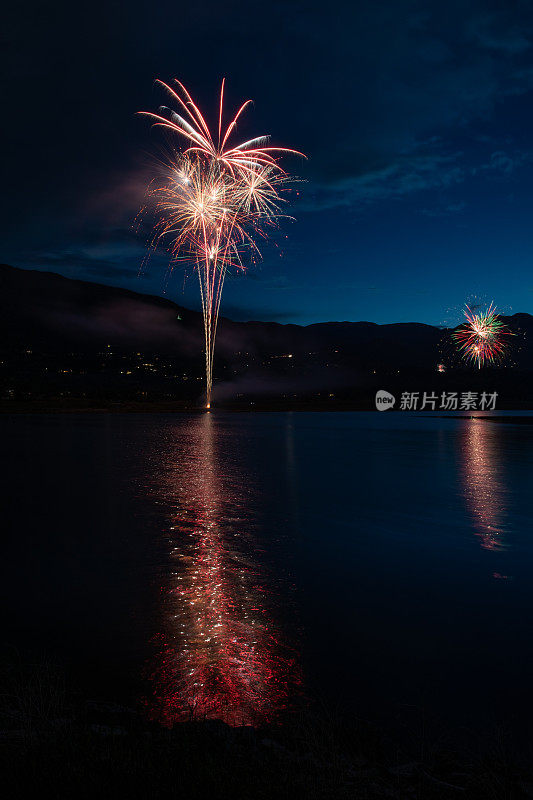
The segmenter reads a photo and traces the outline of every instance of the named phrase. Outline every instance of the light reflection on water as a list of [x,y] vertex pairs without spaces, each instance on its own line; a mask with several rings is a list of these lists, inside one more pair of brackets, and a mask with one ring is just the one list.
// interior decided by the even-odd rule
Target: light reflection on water
[[489,422],[472,419],[468,422],[463,436],[461,449],[462,463],[463,492],[472,521],[474,532],[479,536],[482,547],[489,550],[497,550],[507,547],[504,538],[508,489],[505,484],[502,474],[502,459],[499,427]]
[[[2,588],[9,613],[4,618],[3,637],[22,651],[29,646],[71,664],[74,676],[89,692],[130,702],[144,695],[151,716],[169,723],[189,714],[239,721],[269,719],[300,693],[298,664],[301,660],[307,692],[374,718],[375,713],[392,714],[396,704],[421,705],[467,723],[509,708],[530,722],[533,606],[530,589],[533,560],[531,499],[533,426],[403,414],[346,414],[80,415],[21,415],[0,420],[6,459]],[[490,579],[513,575],[511,582]]]
[[250,518],[250,501],[254,493],[248,476],[239,472],[237,459],[221,461],[218,450],[225,445],[234,446],[233,439],[225,441],[212,416],[207,414],[192,418],[185,429],[182,425],[161,457],[166,478],[161,490],[164,501],[176,509],[168,534],[169,553],[168,574],[161,592],[162,628],[155,640],[157,653],[150,669],[151,695],[147,703],[150,716],[168,724],[185,717],[216,718],[234,725],[267,722],[287,707],[300,681],[296,655],[287,645],[273,615],[272,582],[261,565],[261,553]]

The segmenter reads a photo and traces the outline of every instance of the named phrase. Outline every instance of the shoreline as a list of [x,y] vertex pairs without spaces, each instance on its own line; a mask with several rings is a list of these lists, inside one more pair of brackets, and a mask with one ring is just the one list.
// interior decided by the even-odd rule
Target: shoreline
[[291,796],[305,796],[311,799],[364,797],[370,800],[422,797],[426,800],[453,800],[456,796],[479,800],[502,790],[506,797],[523,797],[522,790],[531,786],[532,778],[526,743],[521,747],[502,723],[490,731],[465,738],[459,729],[424,726],[423,732],[404,735],[395,729],[316,702],[266,720],[230,725],[217,715],[206,717],[187,714],[167,724],[147,716],[142,705],[124,705],[109,697],[90,698],[78,686],[74,692],[63,669],[47,661],[40,663],[8,662],[8,681],[0,703],[0,737],[3,742],[4,785],[17,796],[28,794],[91,798],[104,795],[118,798],[187,796],[191,798],[259,798],[269,800]]
[[271,403],[251,402],[247,404],[228,403],[214,404],[209,410],[197,404],[177,401],[173,402],[112,402],[101,404],[75,403],[77,402],[62,403],[42,401],[24,401],[20,402],[12,401],[0,401],[0,413],[5,415],[44,414],[52,415],[61,414],[136,414],[187,413],[192,414],[226,412],[244,413],[267,412],[316,412],[320,413],[335,412],[371,412],[397,415],[408,414],[418,414],[422,418],[456,419],[467,420],[476,419],[497,422],[516,422],[520,424],[533,424],[533,407],[519,407],[519,403],[497,410],[506,413],[485,414],[481,411],[474,411],[470,414],[461,413],[453,414],[439,414],[428,411],[405,412],[394,409],[380,413],[372,404],[344,403],[338,402],[329,404],[321,403]]

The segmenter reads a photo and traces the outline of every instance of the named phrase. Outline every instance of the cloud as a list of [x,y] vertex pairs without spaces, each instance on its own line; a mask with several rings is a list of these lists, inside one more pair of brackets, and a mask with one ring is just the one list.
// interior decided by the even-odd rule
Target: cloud
[[530,65],[532,17],[525,6],[518,15],[504,2],[495,2],[489,15],[484,2],[468,3],[451,0],[445,4],[415,2],[370,4],[362,15],[359,4],[353,4],[351,22],[344,13],[327,25],[327,36],[316,18],[303,17],[309,48],[322,71],[313,84],[309,104],[318,114],[309,134],[303,130],[297,143],[312,156],[303,171],[310,182],[300,208],[313,211],[397,198],[423,190],[440,189],[463,181],[470,173],[471,155],[455,145],[470,130],[489,120],[497,107],[506,97],[521,95],[533,89],[533,70]]
[[473,168],[472,174],[475,175],[486,173],[495,175],[508,176],[524,165],[532,162],[532,155],[524,152],[515,152],[511,154],[502,150],[492,152],[488,161],[485,163]]
[[293,321],[303,316],[301,312],[296,310],[282,311],[278,309],[268,309],[258,306],[257,307],[238,305],[239,306],[224,303],[222,311],[224,317],[234,321],[245,322],[249,321],[282,322]]
[[472,19],[468,27],[474,41],[482,48],[509,56],[525,54],[531,47],[531,28],[510,20],[502,27],[501,22],[502,14],[494,13],[490,14],[482,14]]
[[60,252],[45,253],[33,252],[30,257],[25,259],[28,264],[35,267],[75,273],[78,278],[84,275],[102,276],[111,277],[133,277],[139,270],[131,265],[118,266],[116,262],[103,258],[93,257],[80,251],[66,249]]
[[132,258],[131,254],[116,247],[101,247],[71,248],[67,247],[56,251],[41,252],[37,250],[22,256],[22,260],[29,266],[40,269],[48,269],[82,279],[85,277],[113,279],[124,278],[130,279],[139,276],[140,257]]
[[261,284],[261,289],[269,290],[284,290],[292,288],[293,284],[291,283],[286,275],[266,275],[259,271],[250,271],[245,274],[245,279],[254,281]]
[[433,218],[439,218],[451,216],[461,212],[466,208],[466,204],[463,200],[455,203],[450,203],[444,206],[432,208],[425,208],[421,209],[420,213],[425,216]]
[[196,357],[203,344],[203,328],[199,314],[195,325],[194,320],[183,326],[176,317],[176,309],[172,307],[158,306],[135,297],[110,299],[105,298],[88,305],[80,306],[75,300],[70,302],[63,297],[56,303],[49,303],[36,312],[47,325],[59,330],[67,330],[69,335],[95,335],[121,343],[128,342],[137,346],[169,346],[174,354]]
[[359,175],[322,185],[312,197],[305,199],[296,207],[300,210],[316,210],[365,204],[387,199],[403,197],[411,193],[432,189],[445,189],[462,182],[465,176],[465,169],[458,164],[459,155],[410,155],[399,159],[381,168],[363,173]]
[[[385,200],[396,199],[424,191],[450,189],[476,176],[509,177],[520,168],[533,162],[533,153],[515,150],[511,153],[504,150],[498,150],[491,153],[486,161],[472,165],[472,155],[460,151],[453,154],[418,154],[400,155],[390,163],[377,169],[372,169],[350,178],[340,179],[315,186],[315,191],[311,192],[294,206],[298,211],[317,211],[342,207],[356,207]],[[421,213],[431,216],[444,216],[465,210],[465,202],[450,202],[437,209],[422,209]]]

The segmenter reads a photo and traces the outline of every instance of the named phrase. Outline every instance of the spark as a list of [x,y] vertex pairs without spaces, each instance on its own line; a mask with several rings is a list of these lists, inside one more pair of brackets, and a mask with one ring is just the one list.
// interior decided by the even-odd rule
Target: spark
[[507,342],[505,337],[513,335],[496,311],[495,307],[492,302],[487,308],[479,312],[475,312],[466,304],[464,313],[467,320],[454,331],[453,337],[463,358],[467,361],[474,364],[479,368],[487,364],[494,364],[500,362],[505,356],[507,348]]
[[163,164],[162,181],[155,180],[148,192],[149,203],[156,217],[150,248],[154,251],[160,243],[165,245],[171,255],[170,270],[179,260],[192,264],[198,273],[204,323],[206,364],[206,408],[210,409],[215,340],[223,286],[228,269],[245,270],[245,255],[260,255],[258,239],[267,240],[269,229],[276,228],[283,217],[282,205],[285,201],[280,194],[291,180],[278,161],[285,154],[304,155],[286,148],[268,146],[269,136],[259,136],[236,145],[232,143],[238,121],[252,101],[244,102],[224,129],[224,79],[220,91],[217,136],[213,134],[199,108],[181,82],[175,79],[172,85],[157,80],[179,111],[163,106],[158,113],[140,112],[157,126],[177,137],[182,149],[172,149]]

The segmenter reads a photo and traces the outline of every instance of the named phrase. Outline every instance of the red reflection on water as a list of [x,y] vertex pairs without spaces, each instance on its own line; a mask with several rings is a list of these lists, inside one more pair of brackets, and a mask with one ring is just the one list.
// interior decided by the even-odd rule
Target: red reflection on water
[[150,716],[168,724],[183,718],[217,718],[233,725],[266,723],[287,706],[299,681],[296,657],[281,641],[268,609],[270,599],[256,563],[257,547],[245,521],[247,495],[251,492],[245,476],[236,475],[233,462],[231,474],[221,475],[215,448],[215,421],[211,415],[202,415],[192,420],[185,442],[181,438],[175,464],[169,464],[173,499],[179,507],[172,525],[170,538],[172,569],[169,582],[162,590],[165,619],[164,630],[158,637],[158,653],[151,677],[153,694],[149,702]]
[[505,488],[500,476],[500,456],[498,446],[497,431],[489,423],[472,419],[467,424],[464,435],[462,452],[463,488],[466,501],[475,525],[475,529],[483,547],[492,550],[500,549],[505,546],[502,537],[504,530],[503,522],[504,518]]

